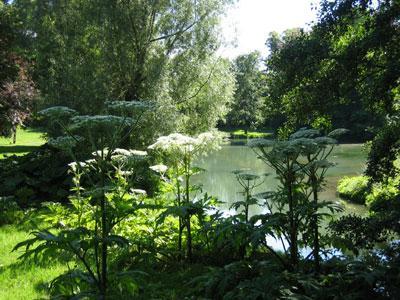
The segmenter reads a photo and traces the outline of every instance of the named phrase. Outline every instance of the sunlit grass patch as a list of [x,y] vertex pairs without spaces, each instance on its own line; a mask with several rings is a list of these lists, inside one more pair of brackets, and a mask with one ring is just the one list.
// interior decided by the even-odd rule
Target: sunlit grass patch
[[17,135],[16,144],[12,144],[12,138],[0,137],[0,158],[2,158],[6,155],[22,155],[34,150],[45,143],[45,140],[43,136],[43,132],[29,128],[25,129],[17,129]]
[[255,131],[249,131],[248,130],[247,135],[244,130],[241,129],[230,132],[232,138],[262,138],[271,137],[273,134],[269,132]]
[[50,281],[65,271],[66,266],[59,263],[50,263],[45,266],[40,266],[36,265],[32,262],[21,262],[18,258],[22,253],[21,251],[17,252],[12,252],[13,246],[29,237],[29,232],[19,229],[14,225],[7,225],[0,227],[0,300],[9,300],[40,299],[47,298],[47,286]]

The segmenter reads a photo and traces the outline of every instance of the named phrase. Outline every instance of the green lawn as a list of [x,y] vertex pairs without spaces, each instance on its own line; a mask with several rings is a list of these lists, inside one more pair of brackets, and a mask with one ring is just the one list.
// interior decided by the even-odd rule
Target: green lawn
[[15,245],[29,237],[28,232],[13,225],[0,226],[0,300],[16,300],[47,299],[47,286],[50,281],[65,271],[66,266],[59,263],[53,263],[44,267],[36,265],[31,262],[24,263],[19,261],[17,257],[21,254],[21,250],[17,253],[11,251]]
[[21,155],[25,154],[37,148],[46,142],[43,136],[43,132],[38,131],[33,129],[28,128],[26,129],[18,129],[17,134],[17,139],[16,144],[12,144],[12,139],[8,138],[0,137],[0,158],[4,157],[4,155],[13,155],[11,154]]

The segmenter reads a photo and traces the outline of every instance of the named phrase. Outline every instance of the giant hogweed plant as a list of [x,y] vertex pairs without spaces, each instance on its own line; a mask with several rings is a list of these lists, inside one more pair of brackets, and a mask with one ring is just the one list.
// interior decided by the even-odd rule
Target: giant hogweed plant
[[301,129],[290,136],[287,140],[275,141],[260,139],[250,141],[249,145],[255,152],[260,159],[274,170],[280,183],[277,191],[263,194],[269,213],[252,217],[253,223],[260,222],[253,234],[253,244],[266,246],[270,252],[275,252],[267,243],[265,236],[270,235],[281,240],[283,250],[287,260],[277,253],[273,253],[286,269],[298,269],[300,256],[300,248],[309,246],[313,249],[306,259],[313,257],[316,273],[320,268],[321,242],[320,220],[328,215],[327,211],[333,213],[341,208],[331,202],[319,200],[319,193],[323,187],[327,170],[334,165],[327,160],[338,140],[333,139],[346,131],[342,129],[334,130],[326,136],[320,136],[319,131],[312,129]]
[[[243,195],[243,200],[240,200],[233,203],[230,208],[238,211],[240,207],[244,209],[241,214],[239,214],[242,218],[244,222],[249,223],[249,211],[250,207],[254,205],[258,205],[259,200],[254,194],[254,189],[262,185],[264,181],[260,175],[253,174],[246,172],[243,170],[236,170],[232,172],[234,174],[237,181],[242,188],[241,194]],[[264,174],[265,177],[269,174]]]
[[178,133],[174,133],[167,136],[163,136],[157,139],[155,143],[147,148],[159,154],[164,165],[156,165],[151,168],[160,173],[162,178],[171,188],[175,197],[172,205],[168,207],[162,215],[160,221],[164,220],[166,216],[173,215],[178,218],[178,256],[182,258],[183,252],[183,233],[186,229],[186,259],[191,262],[193,257],[192,234],[192,217],[197,214],[202,215],[205,209],[209,204],[211,198],[207,197],[196,197],[199,187],[191,184],[192,176],[204,170],[193,165],[195,159],[219,148],[223,138],[221,134],[215,131],[202,133],[195,137],[186,136]]
[[[75,160],[74,149],[79,144],[84,144],[92,151],[91,158],[83,162],[76,161],[70,164],[70,169],[74,177],[73,197],[71,196],[71,207],[64,216],[66,221],[61,230],[48,230],[31,232],[34,237],[16,245],[14,250],[25,248],[25,252],[20,258],[59,255],[73,256],[77,265],[65,273],[53,280],[51,285],[53,293],[61,297],[84,297],[102,299],[119,295],[123,292],[131,291],[137,287],[134,282],[127,279],[126,273],[110,270],[110,256],[120,248],[128,245],[130,241],[116,233],[116,229],[119,224],[139,210],[146,207],[143,201],[144,191],[132,189],[129,178],[135,172],[135,163],[147,153],[142,151],[120,149],[116,147],[124,141],[135,127],[137,121],[130,117],[109,115],[100,115],[96,116],[73,116],[68,126],[60,125],[67,135],[48,140],[49,144],[69,153]],[[84,177],[85,185],[81,185]],[[111,286],[110,282],[116,282]]]
[[[254,225],[250,220],[250,207],[259,205],[259,200],[254,193],[255,189],[263,184],[265,180],[263,177],[268,176],[268,174],[260,175],[255,174],[242,170],[236,170],[232,172],[235,176],[236,181],[240,185],[241,189],[240,193],[243,197],[242,199],[234,202],[229,208],[236,210],[236,214],[219,221],[216,225],[214,234],[216,238],[217,248],[221,248],[233,249],[235,253],[233,256],[237,259],[244,259],[246,255],[246,251],[250,242],[250,238]],[[222,241],[226,245],[221,245]]]

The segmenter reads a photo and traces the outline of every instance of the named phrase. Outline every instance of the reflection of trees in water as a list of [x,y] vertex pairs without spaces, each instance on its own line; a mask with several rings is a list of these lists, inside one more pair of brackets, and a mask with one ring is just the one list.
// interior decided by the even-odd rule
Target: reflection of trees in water
[[[277,185],[277,181],[271,169],[267,167],[259,160],[251,149],[246,146],[236,146],[226,145],[219,151],[213,153],[197,162],[200,167],[204,168],[208,171],[195,177],[196,183],[202,184],[204,191],[212,195],[216,196],[222,201],[227,202],[222,208],[228,208],[232,202],[239,200],[241,196],[238,193],[240,189],[236,182],[234,175],[230,172],[237,169],[249,169],[252,173],[259,174],[270,172],[272,175],[267,177],[264,185],[257,188],[256,192],[261,192],[274,189]],[[324,190],[321,194],[321,199],[330,200],[334,200],[338,199],[336,195],[336,187],[338,179],[346,175],[356,175],[363,172],[365,164],[365,152],[363,152],[361,144],[344,144],[335,148],[332,155],[332,161],[338,164],[327,172],[327,183]],[[360,210],[360,205],[346,204],[346,210],[356,213]]]

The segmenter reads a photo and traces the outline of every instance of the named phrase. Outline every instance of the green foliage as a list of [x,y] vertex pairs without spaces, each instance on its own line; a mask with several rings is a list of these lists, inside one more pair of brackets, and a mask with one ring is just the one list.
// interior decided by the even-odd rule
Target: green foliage
[[[178,251],[179,259],[182,255],[182,238],[183,230],[186,229],[186,257],[188,261],[192,261],[193,257],[192,236],[192,217],[196,215],[201,217],[206,209],[211,207],[209,199],[206,194],[204,201],[194,201],[193,196],[200,191],[199,187],[190,185],[192,176],[205,170],[192,165],[195,158],[201,157],[214,150],[219,149],[219,146],[222,141],[222,135],[215,131],[202,133],[195,137],[191,137],[176,133],[161,137],[152,145],[148,149],[155,150],[161,157],[161,159],[169,166],[161,165],[150,167],[161,174],[162,178],[167,184],[169,191],[175,195],[172,206],[168,207],[161,217],[160,221],[162,222],[168,214],[178,217]],[[168,173],[165,172],[169,169]]]
[[35,63],[33,67],[34,77],[43,96],[46,106],[67,106],[77,110],[82,114],[102,114],[106,101],[152,101],[158,110],[147,115],[144,138],[147,145],[157,136],[168,134],[174,130],[194,134],[214,128],[218,120],[224,117],[227,112],[227,104],[231,101],[234,87],[234,81],[229,62],[214,55],[220,44],[218,29],[220,18],[225,8],[234,1],[228,0],[207,0],[195,1],[191,0],[167,1],[136,1],[120,2],[75,0],[63,3],[35,2],[16,0],[12,4],[17,10],[19,19],[25,32],[34,32],[35,36],[27,47]]
[[395,299],[398,293],[396,276],[389,275],[396,273],[398,266],[394,265],[398,258],[398,254],[392,253],[389,262],[384,263],[385,267],[379,265],[378,255],[372,255],[362,261],[332,259],[325,262],[322,267],[323,273],[316,275],[297,272],[288,272],[269,260],[249,261],[242,261],[229,264],[221,268],[213,268],[210,272],[196,278],[192,282],[202,294],[214,299],[336,299]]
[[13,196],[18,205],[22,207],[39,207],[41,202],[49,201],[60,202],[65,202],[69,193],[71,178],[67,173],[67,165],[71,160],[67,155],[46,145],[45,145],[36,150],[24,156],[11,156],[0,160],[0,184],[2,187],[0,194],[2,196]]
[[399,134],[400,124],[395,117],[394,119],[389,121],[380,131],[375,137],[372,142],[368,157],[366,174],[371,177],[372,180],[378,182],[387,180],[388,178],[396,176],[398,171],[396,166],[394,163],[398,156],[400,149],[399,142],[400,138]]
[[63,135],[66,127],[69,124],[72,117],[78,115],[77,111],[64,106],[53,106],[55,107],[50,107],[39,112],[38,111],[38,115],[44,117],[44,127],[48,136],[54,138]]
[[247,131],[247,133],[246,134],[245,130],[240,129],[232,132],[230,132],[232,138],[266,138],[272,136],[272,133],[266,132]]
[[363,217],[355,215],[347,215],[341,217],[337,220],[334,221],[329,225],[332,232],[332,242],[334,246],[345,251],[349,250],[358,255],[361,249],[372,249],[376,243],[381,243],[386,241],[388,231],[383,228],[381,223],[377,218]]
[[372,249],[378,243],[390,243],[400,231],[398,220],[400,215],[399,192],[399,178],[390,179],[386,182],[372,184],[369,192],[365,194],[366,202],[369,208],[369,215],[364,217],[357,216],[353,215],[343,216],[330,224],[334,245],[342,249],[349,250],[357,254],[363,249]]
[[330,132],[328,131],[332,130],[332,122],[330,118],[328,117],[321,116],[314,119],[312,123],[310,124],[312,128],[319,130],[322,132]]
[[294,129],[305,124],[316,124],[321,117],[331,119],[333,127],[345,127],[351,129],[350,137],[354,140],[363,140],[372,138],[374,133],[383,124],[386,114],[393,114],[397,102],[399,69],[398,48],[399,39],[397,18],[399,7],[397,2],[384,1],[376,5],[369,1],[354,1],[340,0],[336,1],[322,1],[318,20],[310,31],[299,29],[288,30],[280,36],[273,32],[267,42],[271,52],[266,61],[266,94],[267,118],[280,125],[289,125]]
[[371,191],[366,198],[366,202],[370,207],[375,206],[379,206],[386,205],[383,203],[389,201],[394,198],[400,195],[399,185],[400,183],[400,177],[398,176],[394,178],[389,178],[386,183],[382,182],[383,183],[376,183],[372,185]]
[[2,86],[4,82],[9,81],[14,81],[18,74],[18,67],[15,60],[13,56],[20,35],[18,23],[16,16],[16,10],[12,6],[1,3],[0,6],[0,34],[2,37],[2,42],[0,45],[0,55],[2,59],[0,63],[0,85]]
[[[79,136],[70,135],[58,137],[49,141],[53,148],[61,149],[76,159],[73,148],[83,141],[87,142],[92,158],[82,162],[76,161],[70,164],[71,172],[73,176],[73,195],[70,200],[72,205],[67,214],[58,206],[48,206],[62,216],[69,215],[66,224],[62,222],[56,222],[66,228],[55,233],[47,230],[33,232],[34,237],[16,245],[14,250],[25,247],[25,252],[20,258],[37,257],[42,256],[46,259],[59,255],[72,256],[76,261],[77,265],[53,281],[52,289],[53,293],[62,293],[56,297],[97,297],[104,298],[109,295],[113,297],[123,293],[133,293],[137,291],[135,282],[130,283],[125,280],[124,272],[114,270],[109,267],[111,254],[108,249],[117,248],[113,251],[129,244],[128,240],[114,232],[115,227],[124,220],[141,208],[144,191],[133,189],[129,182],[137,161],[141,160],[147,153],[143,151],[119,149],[115,147],[122,142],[133,129],[133,120],[128,117],[122,117],[110,115],[101,115],[97,116],[76,116],[71,118],[71,122],[65,130],[69,133],[79,133]],[[109,285],[113,280],[122,280],[116,285]],[[56,113],[60,111],[56,109],[50,113]]]
[[355,177],[344,177],[339,180],[337,188],[338,193],[341,198],[355,203],[362,204],[366,204],[366,198],[369,191],[369,178],[365,176],[357,176]]
[[[320,262],[320,243],[321,234],[319,230],[319,223],[321,219],[329,215],[320,211],[323,207],[332,213],[340,209],[331,203],[319,200],[318,193],[323,185],[326,171],[333,165],[327,159],[337,141],[329,136],[346,130],[336,130],[325,136],[319,136],[319,130],[303,128],[291,135],[288,140],[275,141],[260,139],[250,141],[249,145],[255,152],[260,159],[275,171],[281,184],[276,192],[266,193],[262,197],[266,199],[265,205],[268,210],[266,214],[252,217],[253,222],[260,221],[261,225],[257,226],[253,233],[256,244],[266,246],[268,250],[274,252],[265,239],[266,234],[280,239],[285,253],[289,258],[288,263],[275,253],[275,255],[286,269],[297,270],[299,263],[299,247],[309,245],[313,247],[313,254],[315,265],[315,271],[319,272]],[[283,240],[285,239],[289,246],[287,250]]]
[[[399,299],[399,244],[389,242],[400,234],[399,182],[395,162],[398,153],[399,43],[398,3],[394,1],[322,0],[318,23],[309,31],[288,29],[282,36],[272,33],[267,43],[271,51],[266,63],[267,69],[264,75],[257,68],[258,53],[242,56],[235,61],[238,90],[233,94],[234,80],[228,61],[216,58],[218,20],[229,0],[129,1],[36,1],[14,0],[12,4],[0,5],[0,35],[6,42],[0,49],[5,59],[0,62],[1,78],[14,79],[18,72],[9,50],[19,51],[14,42],[19,30],[24,33],[32,61],[33,77],[42,91],[46,104],[69,105],[77,111],[66,107],[49,108],[40,114],[47,119],[48,145],[24,157],[13,157],[0,161],[1,222],[19,221],[23,214],[17,206],[39,206],[42,201],[69,199],[66,204],[43,203],[43,213],[33,221],[43,226],[33,229],[30,239],[14,241],[14,230],[6,236],[20,249],[28,267],[36,260],[37,268],[18,281],[18,286],[30,280],[41,286],[35,277],[43,276],[41,264],[65,261],[69,267],[46,272],[42,280],[57,277],[49,284],[52,298],[141,298],[286,299]],[[233,95],[235,100],[228,121],[245,127],[245,136],[251,136],[246,129],[259,125],[265,117],[279,126],[279,141],[260,139],[249,142],[258,157],[275,171],[280,184],[276,191],[254,195],[254,189],[263,180],[252,173],[236,172],[236,179],[243,188],[243,199],[232,205],[238,214],[227,216],[215,209],[219,201],[192,184],[192,177],[205,170],[192,166],[195,159],[218,147],[221,138],[209,133],[192,137],[179,134],[165,135],[173,131],[195,134],[213,127],[226,114]],[[370,214],[364,217],[344,216],[331,223],[329,235],[322,234],[320,221],[339,210],[338,206],[320,199],[327,170],[334,165],[327,160],[342,130],[328,131],[337,125],[350,127],[358,139],[368,137],[365,126],[379,127],[385,114],[387,123],[372,143],[367,174],[373,181],[367,196],[367,177],[341,180],[338,191],[345,197],[358,200],[366,197]],[[15,257],[7,250],[0,252],[0,284],[13,283],[13,268],[20,270],[17,264],[4,264],[3,253]],[[133,145],[145,146],[157,136],[162,136],[149,148],[158,153],[154,160],[144,157],[145,151],[127,150]],[[152,200],[136,187],[154,187],[159,184],[160,193]],[[354,260],[327,249],[330,245],[360,255]],[[66,174],[68,159],[59,149],[69,153],[75,162],[70,164],[70,177]],[[249,207],[258,205],[263,211],[260,215],[250,216]],[[271,246],[270,238],[282,242],[281,252]],[[0,248],[9,243],[0,230]],[[305,123],[313,128],[293,131]],[[380,250],[376,250],[376,243],[388,243]],[[45,295],[27,294],[22,297],[37,298]],[[158,182],[154,172],[159,173],[162,183]],[[98,115],[78,115],[78,111]],[[268,89],[261,89],[263,79]],[[181,247],[186,242],[186,255]],[[141,266],[150,276],[140,271]]]
[[10,224],[17,223],[23,218],[24,214],[23,212],[18,205],[13,199],[12,197],[0,197],[0,226],[2,226],[6,224]]
[[240,201],[235,202],[230,206],[239,212],[239,208],[243,207],[243,212],[239,215],[245,223],[249,223],[249,207],[253,205],[258,205],[258,200],[253,194],[253,190],[265,182],[259,178],[262,176],[247,173],[242,170],[237,170],[232,172],[236,175],[235,176],[237,181],[243,189],[241,193],[244,199]]
[[30,64],[29,59],[22,49],[27,38],[22,25],[18,17],[18,12],[13,5],[2,2],[0,5],[0,34],[1,38],[0,51],[1,60],[0,67],[0,136],[8,137],[13,136],[13,142],[16,143],[16,135],[17,127],[24,124],[30,118],[36,99],[37,101],[38,92],[34,83],[29,73]]

